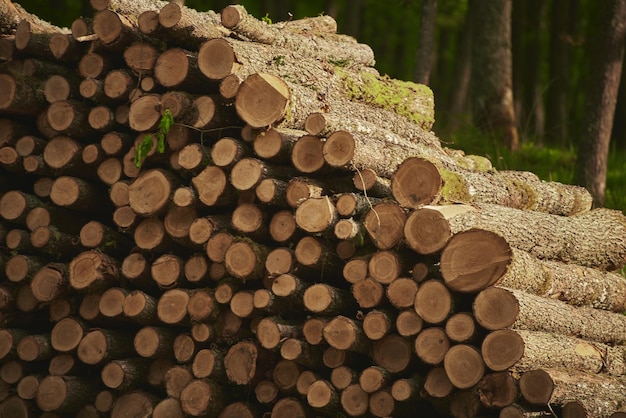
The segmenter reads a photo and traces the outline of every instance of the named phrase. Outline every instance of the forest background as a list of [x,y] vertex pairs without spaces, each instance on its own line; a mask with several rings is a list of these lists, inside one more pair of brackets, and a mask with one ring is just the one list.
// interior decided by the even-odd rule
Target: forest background
[[[622,67],[626,15],[626,0],[347,0],[240,0],[248,11],[258,18],[265,18],[274,22],[326,14],[337,19],[339,32],[348,34],[373,48],[380,73],[397,79],[417,81],[428,85],[434,91],[436,116],[434,131],[446,146],[489,157],[496,168],[532,171],[543,179],[588,186],[580,174],[585,160],[598,157],[590,155],[588,142],[592,140],[591,149],[599,143],[589,128],[599,117],[610,115],[605,144],[604,161],[591,161],[592,165],[607,167],[594,175],[596,183],[606,187],[601,196],[595,193],[596,205],[626,210],[626,83],[618,83]],[[478,122],[477,109],[481,94],[476,79],[502,78],[512,94],[510,122],[516,132],[516,145],[497,126]],[[93,12],[88,0],[14,0],[27,10],[59,26],[69,27],[77,16],[91,17]],[[609,100],[608,109],[598,105],[592,96],[605,88],[594,73],[603,62],[602,53],[618,62],[617,75],[607,87],[609,96],[614,95],[617,100]],[[485,65],[476,54],[493,54],[495,47],[508,52],[509,68]],[[232,2],[212,0],[186,0],[185,5],[201,11],[212,10],[219,11]],[[495,42],[477,42],[476,27],[496,31]],[[612,44],[597,40],[615,28]],[[488,5],[498,4],[495,14],[480,9]]]

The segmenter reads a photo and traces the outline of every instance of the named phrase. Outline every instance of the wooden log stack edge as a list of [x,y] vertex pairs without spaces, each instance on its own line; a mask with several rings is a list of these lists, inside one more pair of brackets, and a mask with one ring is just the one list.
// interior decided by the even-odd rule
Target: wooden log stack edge
[[338,32],[335,20],[326,16],[274,23],[257,20],[236,4],[219,12],[198,12],[167,1],[93,0],[94,20],[78,18],[69,30],[54,27],[6,0],[0,1],[0,416],[21,417],[339,417],[626,417],[626,279],[615,271],[626,265],[626,217],[619,211],[591,208],[591,197],[584,188],[539,180],[533,173],[495,170],[485,158],[442,147],[433,131],[434,100],[427,87],[382,76],[375,70],[372,49]]

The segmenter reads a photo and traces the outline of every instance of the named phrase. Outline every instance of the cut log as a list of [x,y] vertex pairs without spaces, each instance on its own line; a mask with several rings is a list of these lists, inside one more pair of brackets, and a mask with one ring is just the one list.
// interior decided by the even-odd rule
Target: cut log
[[75,289],[81,291],[102,289],[115,282],[119,279],[119,266],[117,261],[111,257],[103,253],[92,250],[83,252],[75,257],[69,264],[69,284]]
[[457,234],[454,239],[449,241],[441,256],[441,270],[447,287],[457,292],[475,293],[497,282],[505,273],[511,259],[511,248],[504,238],[494,233],[482,230],[471,230]]
[[285,24],[284,31],[274,26],[268,25],[248,14],[244,7],[240,5],[231,5],[222,10],[221,21],[224,26],[244,36],[257,42],[288,48],[294,48],[301,54],[308,57],[329,60],[354,62],[372,67],[374,62],[373,53],[366,45],[358,44],[352,40],[341,38],[345,43],[351,45],[343,48],[336,48],[334,42],[311,43],[309,38],[300,33],[291,30],[289,23]]
[[570,336],[538,331],[515,330],[522,342],[524,349],[523,355],[510,369],[518,373],[538,369],[563,369],[578,370],[593,373],[604,372],[614,376],[623,376],[624,369],[623,356],[624,350],[623,346],[611,346]]
[[473,346],[463,344],[459,344],[450,348],[447,352],[444,359],[444,366],[446,374],[454,386],[460,389],[468,388],[473,386],[481,380],[485,372],[485,364],[479,351]]
[[245,79],[238,89],[235,101],[235,107],[240,118],[251,126],[257,128],[261,128],[275,124],[281,121],[285,115],[291,94],[287,85],[283,80],[276,76],[265,73],[257,73],[249,76]]
[[620,395],[624,390],[624,383],[618,379],[609,377],[603,374],[592,374],[570,370],[546,369],[541,369],[527,372],[522,375],[519,382],[520,391],[525,400],[534,405],[563,405],[572,399],[582,402],[591,416],[607,416],[620,408],[619,403]]
[[496,287],[490,287],[478,294],[473,303],[473,310],[476,321],[482,326],[488,329],[497,329],[512,327],[516,329],[542,331],[565,335],[576,335],[582,338],[594,341],[608,343],[621,343],[626,340],[626,335],[620,331],[625,328],[626,322],[624,315],[602,310],[585,307],[574,307],[563,302],[556,300],[533,295],[521,291]]
[[424,328],[417,336],[414,342],[414,346],[416,354],[424,363],[434,365],[441,364],[450,348],[450,342],[443,329],[438,327]]
[[[553,259],[589,267],[610,270],[621,267],[624,262],[623,246],[619,245],[626,232],[623,213],[606,209],[598,209],[578,215],[568,217],[549,215],[539,212],[518,210],[495,205],[480,204],[477,211],[469,210],[448,219],[452,234],[474,228],[488,230],[502,236],[511,246],[524,250],[541,259]],[[609,240],[596,236],[591,231],[598,227],[615,232],[614,238]],[[581,233],[571,233],[575,230]]]
[[440,324],[449,316],[453,308],[453,302],[451,293],[443,283],[437,280],[430,280],[421,284],[418,289],[415,297],[414,308],[417,313],[425,322],[433,324]]
[[360,352],[366,352],[369,348],[370,343],[363,332],[361,324],[345,316],[337,316],[325,325],[323,329],[323,337],[330,346],[336,349]]
[[364,224],[367,230],[368,235],[376,247],[382,250],[386,250],[395,247],[403,238],[403,228],[407,217],[401,207],[393,203],[380,203],[372,208],[367,214],[365,218]]
[[43,411],[55,411],[59,413],[64,413],[71,414],[76,412],[92,398],[96,393],[94,385],[83,379],[72,376],[47,376],[39,384],[36,397],[37,406]]
[[83,337],[77,348],[77,355],[82,362],[91,365],[99,364],[105,361],[117,358],[123,358],[133,355],[133,348],[131,343],[131,339],[128,335],[121,332],[101,329],[97,329],[89,332]]

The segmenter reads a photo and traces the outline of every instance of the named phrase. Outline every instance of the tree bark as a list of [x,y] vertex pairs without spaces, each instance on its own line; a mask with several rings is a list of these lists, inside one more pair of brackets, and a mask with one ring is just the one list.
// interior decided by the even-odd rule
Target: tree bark
[[473,114],[474,124],[482,130],[494,136],[512,151],[518,150],[519,144],[515,116],[512,86],[511,35],[510,21],[512,2],[508,0],[499,0],[493,2],[473,1],[470,5],[470,11],[472,18],[472,84]]
[[597,36],[598,48],[594,48],[594,55],[589,82],[593,87],[588,89],[584,118],[583,132],[581,136],[576,167],[576,181],[590,190],[594,200],[594,206],[603,206],[605,198],[607,163],[611,133],[621,74],[626,34],[626,1],[616,0],[611,2],[609,6],[601,8],[602,13],[597,16],[597,22],[601,22]]
[[421,7],[419,31],[418,35],[419,39],[418,47],[416,53],[416,62],[413,80],[417,83],[429,85],[431,69],[432,69],[433,55],[435,47],[435,28],[437,9],[437,0],[422,1]]

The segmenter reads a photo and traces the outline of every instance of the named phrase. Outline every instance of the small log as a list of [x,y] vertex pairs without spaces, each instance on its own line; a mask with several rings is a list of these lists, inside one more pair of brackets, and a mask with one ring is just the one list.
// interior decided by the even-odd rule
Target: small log
[[342,408],[345,412],[351,416],[362,416],[368,411],[369,405],[369,394],[363,390],[358,383],[350,385],[341,392],[340,401]]
[[155,47],[148,43],[144,42],[137,42],[132,44],[124,50],[123,57],[126,64],[135,74],[142,76],[146,76],[151,74],[157,59],[159,52]]
[[73,289],[81,291],[102,289],[119,280],[119,265],[117,261],[109,256],[98,251],[91,250],[85,251],[73,258],[69,265],[69,283]]
[[233,276],[242,280],[253,280],[262,278],[264,274],[264,262],[269,252],[269,248],[250,240],[245,240],[241,239],[232,243],[225,252],[224,257],[224,264],[228,272]]
[[287,338],[296,338],[300,336],[301,332],[301,323],[286,320],[276,317],[267,317],[260,320],[258,324],[256,334],[259,341],[262,347],[268,349],[273,349],[277,347],[281,341]]
[[50,341],[52,346],[56,351],[63,352],[70,352],[77,348],[80,342],[87,331],[87,327],[80,319],[69,317],[61,320],[52,328]]
[[269,380],[261,380],[255,387],[255,395],[259,403],[264,404],[268,404],[273,405],[277,400],[279,391],[277,385],[273,381]]
[[157,300],[151,296],[139,290],[131,290],[126,296],[123,303],[123,312],[125,317],[143,326],[155,324],[157,317]]
[[211,92],[211,91],[198,67],[197,54],[180,48],[170,48],[160,54],[156,61],[154,68],[154,78],[163,86],[170,89],[193,91],[200,93]]
[[412,348],[410,341],[400,335],[394,334],[389,334],[374,343],[372,351],[372,359],[374,363],[390,373],[394,374],[403,372],[411,368],[413,363]]
[[254,152],[262,159],[278,163],[285,163],[289,161],[292,149],[299,139],[307,133],[305,132],[296,130],[271,128],[258,134],[254,140],[253,145]]
[[104,10],[104,9],[95,13],[92,25],[94,34],[96,34],[103,47],[112,51],[120,51],[134,42],[137,37],[134,31],[134,25],[128,17],[111,10]]
[[505,372],[487,373],[477,385],[478,393],[480,401],[484,406],[491,408],[503,408],[513,403],[517,398],[519,394],[515,380],[509,373]]
[[52,187],[50,195],[51,200],[58,206],[74,209],[83,212],[89,212],[97,209],[106,208],[108,203],[100,190],[95,186],[77,177],[62,176],[56,179]]
[[525,353],[525,342],[521,335],[515,331],[504,329],[490,332],[483,340],[481,347],[481,353],[486,366],[493,371],[503,371],[508,369],[518,362]]
[[294,392],[296,388],[299,375],[301,374],[302,368],[299,364],[293,361],[281,359],[277,362],[272,371],[272,381],[282,393],[287,393]]
[[105,386],[111,389],[122,391],[138,386],[146,381],[146,377],[150,364],[149,360],[142,358],[133,358],[122,360],[113,360],[105,365],[102,369],[101,374],[101,379]]
[[212,215],[198,218],[193,221],[189,227],[189,238],[194,244],[201,245],[206,243],[213,235],[226,230],[230,219],[227,215]]
[[418,291],[418,285],[416,281],[411,278],[399,277],[390,282],[386,289],[386,297],[393,306],[398,309],[405,309],[414,306],[415,301],[415,297]]
[[293,212],[289,210],[280,210],[271,217],[268,228],[269,233],[273,240],[279,243],[283,243],[291,241],[297,241],[301,236],[300,231],[297,226]]
[[224,364],[227,376],[230,382],[236,385],[242,385],[253,384],[260,380],[265,372],[272,365],[271,357],[269,357],[269,352],[252,342],[246,341],[241,341],[230,347],[224,359]]
[[238,205],[232,212],[231,224],[234,230],[240,234],[248,237],[257,242],[267,242],[266,215],[261,206],[251,203],[244,203]]
[[424,320],[416,313],[414,309],[406,309],[408,310],[403,310],[398,314],[396,318],[395,327],[399,335],[406,337],[414,336],[420,333],[423,327]]
[[69,99],[67,100],[57,101],[53,103],[47,108],[46,115],[49,125],[55,130],[66,135],[79,138],[88,136],[94,133],[88,122],[89,107],[82,102]]
[[485,364],[479,351],[473,346],[463,344],[459,344],[451,347],[446,353],[444,360],[444,365],[445,371],[452,384],[459,389],[463,389],[471,387],[478,383],[485,373]]
[[78,84],[75,80],[71,80],[71,84],[67,76],[63,76],[56,74],[47,79],[44,84],[44,96],[49,103],[53,103],[57,101],[66,100],[70,98],[76,98],[79,93],[72,88]]
[[265,73],[255,73],[247,77],[240,86],[237,92],[235,103],[236,110],[241,119],[253,127],[260,128],[271,125],[281,121],[285,115],[290,96],[290,92],[286,83],[279,77]]
[[414,346],[416,354],[424,363],[432,365],[437,365],[441,364],[450,348],[450,342],[443,329],[439,327],[430,327],[422,330],[417,336],[414,342]]
[[455,389],[449,378],[443,366],[438,366],[430,369],[427,373],[425,378],[424,387],[425,392],[430,396],[434,398],[443,398],[449,395]]
[[[241,161],[252,156],[249,147],[249,146],[242,141],[232,137],[221,137],[214,145],[210,152],[211,159],[215,165],[224,169],[232,169]],[[237,172],[234,177],[235,181],[234,185],[245,188],[249,188],[246,183],[250,181],[254,182],[259,181],[254,179],[249,180],[245,178],[247,174],[254,176],[262,176],[267,165],[255,159],[240,164],[237,170],[242,170],[238,176]]]
[[131,129],[140,132],[145,132],[154,130],[158,125],[161,118],[160,109],[160,95],[152,93],[150,94],[146,94],[135,100],[131,103],[128,112],[128,123]]
[[367,352],[371,343],[366,337],[362,329],[362,324],[344,316],[337,316],[324,326],[323,331],[323,336],[326,341],[332,347],[340,350],[344,350],[360,352]]
[[136,213],[142,216],[151,216],[155,214],[163,212],[169,202],[178,182],[172,175],[164,170],[158,169],[153,169],[144,172],[135,179],[130,185],[128,189],[130,206]]
[[207,166],[203,171],[192,179],[192,183],[197,193],[199,200],[205,205],[209,207],[231,205],[236,202],[236,198],[234,190],[228,181],[226,174],[221,168],[214,166]]
[[186,386],[194,380],[190,370],[185,366],[178,365],[171,368],[166,372],[164,381],[166,394],[170,397],[176,399],[180,399],[181,393]]
[[33,297],[40,302],[49,302],[63,294],[66,290],[70,282],[68,275],[67,266],[59,263],[49,263],[38,271],[33,278],[30,284]]
[[282,166],[272,166],[267,162],[254,158],[243,158],[234,165],[230,174],[230,182],[236,189],[242,191],[251,190],[257,187],[262,180],[269,178],[287,179],[294,173]]
[[169,289],[180,286],[183,280],[183,260],[182,258],[172,254],[164,254],[155,259],[150,268],[152,278],[161,289]]
[[202,378],[210,378],[219,382],[225,381],[226,377],[226,372],[224,366],[224,357],[225,355],[223,351],[217,348],[206,348],[198,351],[193,359],[192,370],[194,377],[201,379]]
[[97,329],[87,333],[82,339],[77,348],[77,355],[82,362],[91,365],[99,364],[105,361],[117,358],[122,358],[130,356],[134,354],[130,337],[122,332],[102,329]]
[[138,331],[135,335],[133,342],[134,351],[142,357],[152,359],[161,358],[171,358],[173,355],[173,343],[175,336],[174,331],[169,328],[150,326],[146,326]]
[[453,310],[453,299],[451,294],[447,287],[441,281],[435,280],[430,280],[421,284],[418,289],[415,298],[414,308],[418,315],[426,322],[432,324],[440,324],[446,320]]
[[106,290],[102,293],[98,304],[98,308],[102,316],[107,318],[118,319],[124,318],[124,303],[129,291],[123,288],[117,287],[113,287]]
[[334,203],[326,196],[318,198],[311,198],[307,199],[300,204],[296,210],[295,214],[296,224],[302,229],[311,234],[322,233],[332,231],[338,220],[338,215]]
[[9,74],[0,74],[0,91],[3,91],[0,95],[0,110],[4,113],[19,115],[33,115],[39,112],[43,107],[44,103],[43,96],[34,88],[29,84]]
[[406,219],[406,215],[400,206],[392,203],[381,203],[372,207],[365,217],[364,224],[370,238],[376,247],[382,250],[386,250],[395,247],[403,238],[403,229]]
[[160,321],[169,325],[185,325],[189,323],[189,317],[187,307],[190,297],[190,290],[179,288],[175,288],[166,291],[159,299],[157,305],[157,315]]
[[323,150],[324,144],[320,137],[307,135],[299,138],[292,148],[291,153],[291,164],[299,171],[306,174],[319,173],[325,165]]
[[81,245],[89,249],[96,249],[102,252],[115,256],[119,256],[129,253],[132,246],[126,236],[97,221],[91,221],[84,224],[80,230],[79,234]]
[[333,414],[339,412],[340,396],[336,389],[329,381],[323,380],[317,380],[311,384],[307,392],[307,403],[317,411],[326,414]]
[[6,275],[7,280],[14,283],[27,282],[33,278],[37,271],[38,271],[45,266],[46,262],[45,260],[39,257],[29,255],[17,254],[6,261],[4,272]]
[[306,309],[318,315],[323,315],[334,316],[349,313],[355,309],[354,303],[346,290],[337,288],[323,283],[316,283],[309,287],[304,291],[303,298],[304,305]]
[[322,363],[322,350],[318,347],[309,344],[297,338],[287,338],[282,344],[280,350],[281,357],[286,360],[293,361],[305,367],[310,368]]
[[135,416],[143,414],[151,415],[153,413],[154,407],[157,402],[155,396],[147,392],[144,392],[140,390],[136,390],[132,391],[128,391],[121,395],[116,401],[111,411],[111,418],[121,418],[127,416]]
[[392,331],[395,325],[395,315],[391,311],[379,309],[374,309],[366,314],[363,320],[363,329],[368,338],[374,341],[380,340]]
[[364,309],[375,308],[384,305],[385,297],[385,291],[383,286],[380,282],[368,277],[367,279],[359,281],[351,285],[352,296],[359,306]]
[[302,265],[308,268],[314,269],[328,275],[337,274],[342,271],[343,265],[343,261],[327,247],[325,246],[324,242],[316,238],[310,236],[306,236],[299,240],[295,248],[295,253],[297,261]]
[[37,406],[43,411],[55,411],[59,413],[71,414],[76,412],[94,396],[96,392],[94,385],[88,381],[74,376],[47,376],[39,384],[36,397]]
[[451,341],[463,343],[471,341],[478,335],[478,329],[476,321],[471,313],[463,312],[459,312],[451,315],[447,320],[445,324],[445,330],[446,334]]

